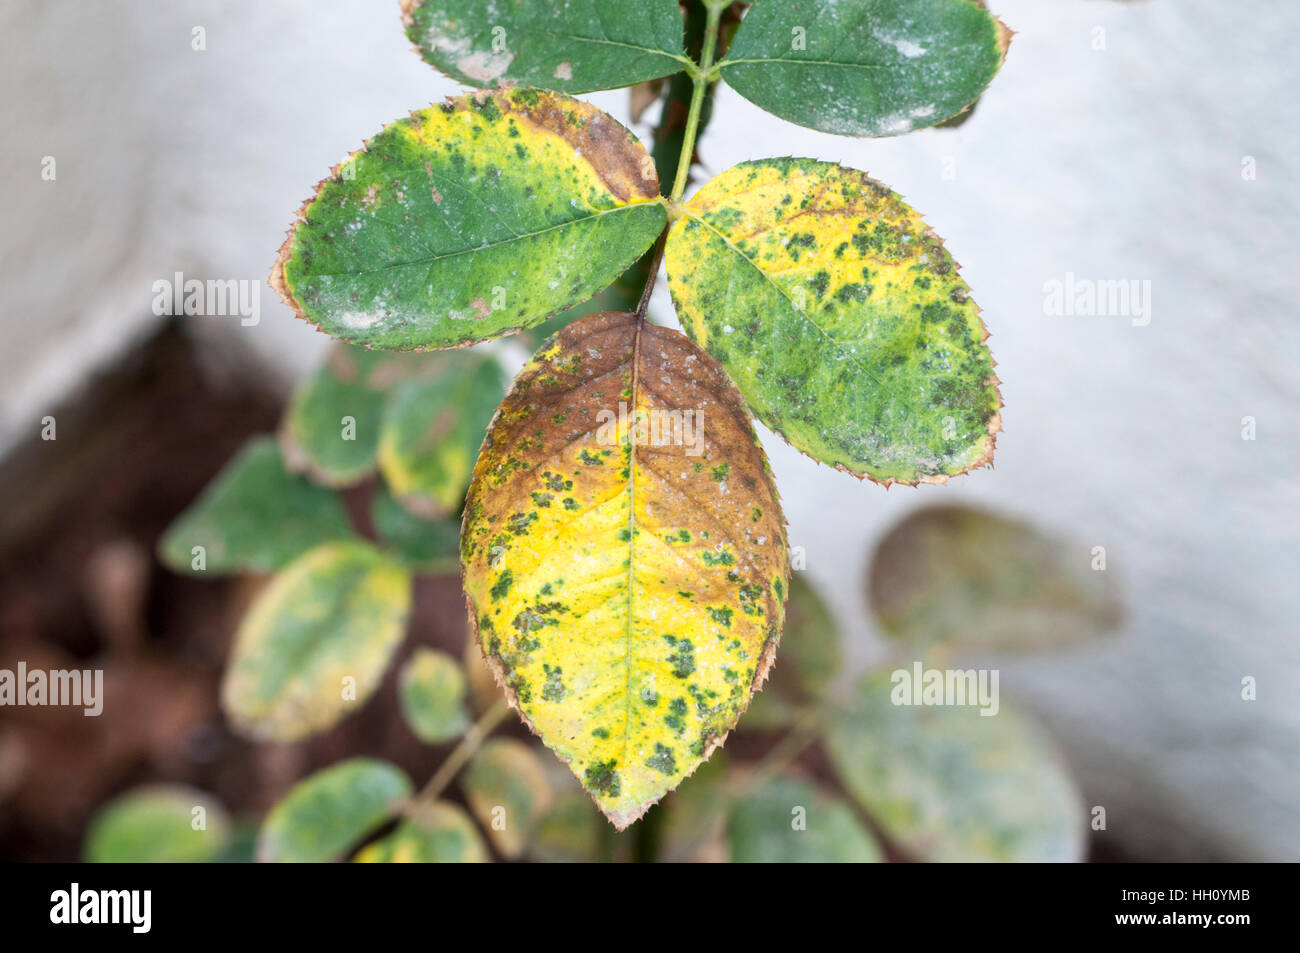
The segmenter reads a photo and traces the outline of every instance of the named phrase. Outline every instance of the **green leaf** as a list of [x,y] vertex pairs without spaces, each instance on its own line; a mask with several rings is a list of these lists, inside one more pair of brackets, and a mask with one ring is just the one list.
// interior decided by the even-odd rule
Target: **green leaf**
[[393,654],[405,635],[411,600],[410,573],[364,541],[325,544],[310,551],[282,571],[258,597],[242,620],[222,686],[222,704],[233,726],[251,738],[266,741],[293,741],[323,731],[360,707],[377,688]]
[[470,724],[464,705],[467,681],[457,661],[445,653],[426,648],[418,648],[402,668],[400,676],[400,698],[406,721],[416,736],[428,744],[440,744],[460,736]]
[[348,486],[361,480],[374,469],[379,436],[379,424],[386,401],[386,390],[400,369],[400,359],[395,356],[338,343],[331,351],[325,366],[296,389],[281,425],[280,442],[289,469],[303,473],[316,482],[329,486]]
[[496,360],[489,355],[450,355],[431,376],[405,380],[396,387],[383,420],[379,448],[380,469],[394,497],[411,512],[430,520],[459,511],[486,429],[505,392],[505,377]]
[[508,858],[518,857],[527,846],[537,825],[549,810],[553,797],[553,792],[545,771],[534,749],[518,740],[496,738],[486,742],[472,761],[461,784],[470,807],[499,851]]
[[407,35],[427,62],[462,83],[477,87],[532,86],[575,93],[626,86],[680,71],[689,61],[683,52],[683,22],[678,0],[641,0],[637,3],[610,3],[606,0],[569,0],[561,5],[549,0],[514,0],[486,5],[475,0],[401,0]]
[[427,519],[416,516],[396,501],[386,487],[379,487],[372,497],[370,515],[376,534],[386,550],[398,557],[409,568],[418,573],[459,573],[459,544],[460,520],[451,518]]
[[728,822],[728,837],[732,863],[844,863],[877,862],[882,859],[880,850],[871,834],[858,820],[849,805],[804,781],[778,777],[735,801]]
[[325,862],[339,859],[368,833],[397,813],[412,794],[412,786],[406,775],[396,766],[376,759],[354,758],[331,765],[297,783],[266,817],[259,836],[257,855],[260,862]]
[[828,753],[843,782],[889,838],[915,859],[929,861],[1077,861],[1083,852],[1084,807],[1068,773],[1037,728],[1001,702],[995,715],[986,716],[974,705],[923,706],[894,704],[891,694],[905,695],[906,683],[887,672],[878,672],[861,681],[848,704],[833,716],[828,728]]
[[656,809],[665,812],[659,828],[659,862],[721,862],[728,858],[725,830],[731,796],[726,786],[729,773],[729,762],[724,751],[719,751],[708,761],[701,764],[688,781],[667,796]]
[[581,790],[571,789],[559,793],[547,814],[536,827],[529,846],[529,855],[536,860],[551,863],[592,863],[602,860],[602,840],[609,828],[592,801]]
[[667,220],[652,159],[627,129],[596,108],[563,95],[531,89],[504,89],[453,99],[390,124],[322,182],[282,247],[270,281],[300,316],[330,334],[359,344],[393,350],[458,347],[532,326],[593,296],[633,263],[656,240]]
[[991,461],[1001,404],[984,324],[953,259],[919,215],[893,193],[861,172],[810,159],[772,159],[743,163],[711,180],[691,201],[670,232],[666,252],[669,283],[684,330],[727,369],[757,416],[801,451],[826,464],[884,483],[938,482]]
[[159,560],[177,572],[204,572],[216,575],[240,572],[269,572],[279,569],[319,543],[354,537],[345,509],[336,494],[288,472],[274,438],[253,437],[207,487],[195,502],[171,524],[158,545]]
[[973,0],[910,0],[906,3],[884,3],[872,0],[761,0],[751,7],[719,68],[721,76],[740,94],[767,111],[799,125],[834,134],[877,137],[898,135],[939,123],[961,112],[980,96],[1002,64],[1012,32]]
[[472,820],[462,809],[451,803],[439,801],[432,803],[417,803],[411,810],[409,819],[405,820],[390,834],[360,850],[354,861],[364,863],[478,863],[491,862],[486,847]]
[[83,850],[86,861],[96,863],[142,862],[161,863],[212,861],[221,853],[229,839],[231,825],[225,809],[209,795],[189,787],[177,785],[156,785],[136,788],[101,807],[89,823]]
[[938,645],[988,651],[1033,650],[1067,645],[1114,630],[1123,618],[1123,607],[1110,573],[1094,570],[1091,549],[1067,545],[1025,523],[964,506],[935,506],[916,511],[893,528],[880,543],[873,558],[869,580],[870,602],[884,632],[923,650]]

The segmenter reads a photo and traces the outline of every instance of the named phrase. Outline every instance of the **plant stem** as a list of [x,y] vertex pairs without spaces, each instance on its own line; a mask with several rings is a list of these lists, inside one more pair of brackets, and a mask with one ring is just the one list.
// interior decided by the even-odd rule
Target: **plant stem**
[[707,21],[698,71],[693,72],[693,90],[681,152],[673,188],[669,198],[670,205],[679,202],[687,186],[701,111],[709,83],[708,76],[712,66],[717,42],[721,16],[730,1],[706,0]]
[[495,728],[509,712],[509,704],[502,697],[470,727],[460,742],[453,750],[424,787],[408,804],[406,812],[409,816],[414,807],[421,803],[431,803],[439,797]]
[[821,735],[820,716],[816,709],[806,709],[799,714],[795,723],[785,735],[773,746],[744,778],[733,792],[733,797],[739,798],[755,791],[779,774]]

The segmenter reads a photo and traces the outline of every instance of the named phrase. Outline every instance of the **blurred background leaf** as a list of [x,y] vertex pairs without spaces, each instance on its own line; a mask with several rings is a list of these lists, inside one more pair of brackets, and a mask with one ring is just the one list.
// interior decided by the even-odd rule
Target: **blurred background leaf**
[[266,817],[259,836],[256,858],[263,862],[321,862],[339,859],[368,833],[397,813],[412,794],[411,782],[400,769],[386,762],[363,757],[337,762],[297,783]]
[[731,810],[727,828],[731,862],[804,862],[879,862],[883,857],[874,839],[848,805],[806,781],[778,776],[736,800]]
[[190,787],[177,785],[156,785],[133,789],[100,808],[88,826],[83,852],[88,862],[202,862],[216,859],[229,843],[231,824],[224,807],[209,795]]
[[481,712],[489,708],[504,695],[489,669],[481,648],[474,633],[470,632],[467,637],[463,653],[463,662],[469,685],[471,702],[475,711]]
[[799,572],[791,572],[784,627],[772,672],[763,690],[757,694],[740,723],[740,728],[763,729],[789,725],[795,720],[797,709],[820,703],[843,664],[843,651],[840,630],[829,608],[811,584]]
[[375,533],[384,547],[398,557],[413,571],[424,573],[448,573],[459,574],[459,545],[460,523],[459,518],[428,519],[417,516],[399,504],[385,487],[378,487],[372,497],[370,514]]
[[892,528],[877,547],[869,574],[869,599],[880,627],[889,635],[921,650],[940,645],[979,650],[1033,650],[1063,646],[1116,629],[1124,613],[1111,573],[1092,569],[1093,555],[1088,547],[1063,543],[1028,524],[964,506],[947,505],[920,509]]
[[193,546],[204,546],[205,572],[215,575],[238,572],[269,572],[281,568],[310,548],[326,542],[355,536],[338,495],[287,471],[279,448],[272,437],[260,436],[251,439],[190,506],[170,526],[158,545],[159,559],[175,572],[193,572]]
[[664,813],[659,832],[659,859],[668,862],[719,862],[728,859],[728,847],[724,835],[729,799],[725,785],[729,770],[729,758],[721,748],[698,767],[690,777],[666,796],[656,809]]
[[402,709],[408,725],[417,737],[429,744],[444,743],[462,735],[471,724],[464,706],[467,680],[458,663],[446,653],[422,647],[415,650],[402,668],[399,680]]
[[490,862],[488,851],[473,821],[462,808],[447,802],[413,804],[408,816],[393,832],[359,851],[354,861],[365,863],[479,863]]
[[893,704],[891,674],[882,670],[860,681],[847,704],[832,715],[827,734],[827,750],[843,783],[889,839],[916,861],[1076,861],[1082,859],[1085,818],[1082,800],[1058,756],[1037,728],[1002,701],[996,715],[984,717],[978,707],[953,705],[928,707]]
[[[372,351],[340,342],[333,345],[324,365],[295,389],[280,427],[280,444],[289,468],[327,486],[346,486],[360,481],[374,469],[381,419],[387,396],[386,387],[392,382],[382,369],[397,363],[398,358],[381,351]],[[351,418],[351,439],[344,438],[344,418]]]
[[505,376],[496,359],[481,352],[459,351],[436,363],[434,373],[401,381],[395,387],[383,418],[378,452],[380,469],[395,498],[414,514],[430,519],[457,512],[464,496],[486,429],[505,393]]
[[494,738],[486,742],[473,759],[461,783],[471,809],[495,846],[507,858],[518,857],[527,846],[537,825],[550,809],[553,793],[547,774],[534,748],[514,739]]
[[601,861],[603,828],[609,823],[602,817],[589,796],[575,786],[557,795],[549,811],[536,827],[529,850],[530,855],[538,861],[564,863],[587,863]]
[[293,741],[326,729],[363,703],[378,685],[398,645],[404,640],[411,599],[410,573],[364,541],[325,544],[310,551],[281,572],[256,598],[239,627],[222,687],[222,703],[229,719],[242,733],[260,740]]

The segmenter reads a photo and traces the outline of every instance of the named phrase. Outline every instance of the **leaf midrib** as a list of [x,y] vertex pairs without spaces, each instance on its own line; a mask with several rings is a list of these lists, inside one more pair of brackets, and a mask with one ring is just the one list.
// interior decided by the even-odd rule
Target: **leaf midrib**
[[821,333],[834,349],[846,356],[850,362],[875,384],[884,388],[884,383],[878,379],[856,355],[813,320],[806,311],[796,306],[793,300],[778,283],[773,280],[770,275],[733,243],[726,234],[693,212],[686,212],[684,216],[703,225],[715,234],[740,258],[748,264],[773,288],[788,302],[791,310],[800,316],[811,326]]
[[308,272],[303,276],[313,278],[370,275],[397,268],[404,268],[419,265],[430,265],[437,262],[465,255],[505,246],[514,242],[534,238],[552,231],[592,221],[606,215],[654,204],[664,205],[662,197],[635,200],[611,209],[607,209],[585,216],[556,224],[536,231],[522,233],[505,239],[476,246],[445,254],[427,256],[402,262],[391,263],[369,269],[350,271],[326,272]]

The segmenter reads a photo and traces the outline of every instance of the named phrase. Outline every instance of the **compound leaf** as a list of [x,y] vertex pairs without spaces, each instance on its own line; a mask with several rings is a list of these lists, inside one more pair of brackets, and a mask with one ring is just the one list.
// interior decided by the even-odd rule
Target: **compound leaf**
[[414,514],[432,520],[457,511],[463,498],[485,430],[506,390],[504,376],[493,356],[479,354],[443,356],[433,373],[401,381],[394,389],[382,423],[378,454],[380,469],[394,498]]
[[941,240],[902,199],[861,172],[810,159],[773,159],[742,163],[712,180],[693,198],[669,234],[666,257],[671,292],[686,333],[725,366],[757,416],[799,450],[829,465],[884,483],[938,482],[991,461],[1001,402],[979,311]]
[[730,811],[727,827],[731,861],[737,863],[845,863],[878,862],[883,857],[873,837],[844,802],[801,780],[778,777],[736,800]]
[[458,347],[529,327],[594,295],[633,263],[660,234],[667,220],[653,161],[630,131],[598,109],[560,94],[531,89],[505,89],[452,99],[390,124],[336,169],[301,210],[272,271],[271,284],[299,315],[332,335],[369,347],[398,350]]
[[622,830],[685,777],[720,744],[765,678],[779,638],[788,573],[783,517],[768,468],[742,400],[717,364],[678,332],[646,324],[629,314],[605,313],[578,320],[544,345],[519,375],[487,436],[467,498],[461,553],[472,616],[489,663],[526,721],[573,771],[616,827]]
[[287,471],[280,449],[273,438],[262,436],[251,439],[184,513],[177,517],[161,539],[158,550],[161,561],[175,571],[219,574],[275,571],[316,545],[355,536],[338,495]]
[[549,0],[510,0],[486,5],[476,0],[402,0],[403,18],[407,34],[426,62],[462,83],[477,87],[532,86],[575,93],[620,87],[678,72],[689,62],[683,50],[683,20],[678,0],[641,0],[637,3],[610,3],[605,0],[569,0],[561,5]]
[[412,794],[412,786],[408,777],[396,766],[376,759],[354,758],[334,764],[300,781],[268,814],[260,831],[257,848],[257,859],[262,862],[325,862],[338,859],[370,831],[378,827],[397,812]]
[[758,0],[747,13],[719,70],[722,77],[740,94],[762,108],[788,121],[829,133],[876,137],[897,135],[940,123],[962,112],[978,98],[1002,65],[1012,32],[974,0],[910,0],[906,4],[868,0]]
[[1063,646],[1113,630],[1123,618],[1122,605],[1110,573],[1093,570],[1091,552],[1085,547],[1071,547],[1025,523],[963,506],[936,506],[916,511],[888,532],[875,551],[869,578],[870,603],[884,632],[922,650],[941,644],[987,651],[1030,650]]
[[829,721],[827,749],[843,783],[887,836],[918,861],[1075,861],[1081,859],[1085,812],[1080,797],[1056,754],[1035,727],[1001,701],[992,716],[981,714],[996,709],[968,704],[913,705],[895,704],[894,695],[906,703],[912,686],[890,672],[878,672],[861,681],[849,702]]
[[402,709],[407,722],[416,736],[427,743],[440,744],[460,736],[470,725],[464,702],[467,686],[466,678],[457,661],[445,653],[426,648],[416,650],[402,668],[399,680]]
[[431,803],[417,803],[411,809],[409,815],[393,832],[359,851],[354,860],[360,863],[482,863],[491,861],[486,846],[471,818],[460,807],[447,802],[440,801]]
[[211,861],[219,855],[229,841],[231,825],[224,807],[207,794],[183,785],[151,785],[130,790],[99,809],[89,824],[83,850],[86,861],[94,863],[153,862],[166,863]]
[[462,783],[468,804],[498,849],[507,859],[519,856],[527,846],[536,827],[549,810],[553,799],[553,792],[544,767],[532,747],[514,739],[494,738],[484,744],[472,761]]
[[324,730],[365,702],[378,684],[404,634],[412,596],[409,572],[364,541],[329,543],[309,551],[277,575],[251,606],[240,625],[222,687],[223,708],[234,726],[252,739],[290,742]]

